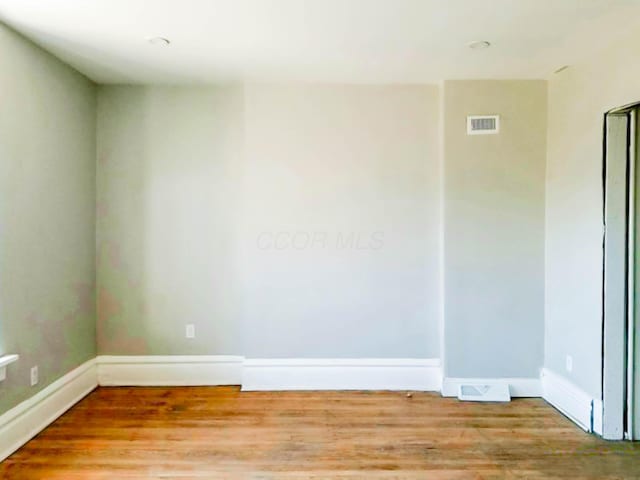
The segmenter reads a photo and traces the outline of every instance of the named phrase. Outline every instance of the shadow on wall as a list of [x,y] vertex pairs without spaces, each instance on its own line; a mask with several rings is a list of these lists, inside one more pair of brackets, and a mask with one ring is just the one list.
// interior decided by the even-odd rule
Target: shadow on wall
[[[148,125],[145,110],[148,95],[142,89],[137,97],[128,99],[127,116],[123,115],[118,124],[110,123],[108,118],[99,117],[98,124],[97,191],[96,210],[97,238],[97,341],[99,353],[123,352],[129,354],[148,354],[147,331],[145,327],[146,297],[145,272],[146,258],[145,237],[146,197],[147,188],[145,171],[149,158],[145,147]],[[128,131],[133,133],[124,142],[111,144],[108,148],[103,148],[104,138]],[[126,200],[121,206],[112,204],[111,195],[117,195]],[[103,111],[105,98],[99,94],[98,111]],[[126,105],[118,104],[113,108],[122,113]],[[121,246],[122,239],[126,239],[126,250]]]
[[[234,210],[238,170],[241,166],[242,138],[241,122],[242,104],[241,90],[232,88],[101,87],[99,96],[98,161],[98,340],[100,354],[237,354],[239,349],[236,280],[236,232]],[[195,325],[195,339],[184,338],[186,324]]]

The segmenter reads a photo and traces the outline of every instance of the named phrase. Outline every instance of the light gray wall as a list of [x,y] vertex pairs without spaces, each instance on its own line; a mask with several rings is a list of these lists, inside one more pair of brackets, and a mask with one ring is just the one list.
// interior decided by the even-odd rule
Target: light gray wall
[[[0,25],[0,184],[0,354],[19,353],[19,361],[9,366],[7,379],[0,383],[0,414],[18,404],[83,362],[95,356],[94,260],[95,256],[95,87],[90,81],[5,27]],[[34,364],[39,366],[40,383],[33,388],[29,383],[29,371]]]
[[[546,142],[546,83],[542,81],[446,81],[444,88],[444,152],[445,188],[444,192],[445,298],[445,376],[452,377],[538,377],[543,362],[544,340],[544,186]],[[500,134],[472,136],[466,135],[466,115],[500,114]]]
[[[575,65],[556,75],[549,81],[548,116],[548,141],[546,187],[546,244],[545,367],[562,375],[594,397],[602,398],[602,334],[603,198],[602,181],[603,151],[602,147],[604,113],[613,108],[640,101],[640,83],[634,80],[640,77],[640,64],[637,60],[637,45],[640,40],[639,31],[584,63]],[[573,368],[570,373],[564,368],[567,354],[573,357]]]
[[245,355],[254,357],[439,357],[438,323],[440,310],[439,240],[440,236],[439,100],[436,86],[248,85],[245,92],[246,154],[242,188],[243,268],[243,327]]
[[[239,319],[236,223],[238,218],[238,172],[242,163],[242,87],[131,87],[100,86],[98,96],[97,288],[98,304],[98,346],[100,354],[239,354]],[[185,324],[195,324],[196,339],[185,339]]]
[[[438,357],[440,181],[438,141],[438,92],[436,86],[395,87],[292,85],[251,85],[246,87],[192,88],[101,87],[99,93],[98,140],[98,345],[103,354],[243,354],[253,357]],[[197,339],[184,339],[184,324],[196,323]]]

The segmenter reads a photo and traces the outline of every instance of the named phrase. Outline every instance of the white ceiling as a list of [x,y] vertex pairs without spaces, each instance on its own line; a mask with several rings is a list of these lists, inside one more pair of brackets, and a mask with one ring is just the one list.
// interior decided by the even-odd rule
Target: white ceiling
[[[0,19],[99,83],[182,83],[238,80],[255,81],[315,81],[371,83],[429,83],[444,79],[481,78],[546,78],[559,67],[579,61],[626,32],[640,26],[640,0],[0,0]],[[489,50],[475,51],[465,46],[471,40],[489,40],[493,45]],[[165,48],[151,45],[144,39],[151,36],[166,36],[173,43]]]

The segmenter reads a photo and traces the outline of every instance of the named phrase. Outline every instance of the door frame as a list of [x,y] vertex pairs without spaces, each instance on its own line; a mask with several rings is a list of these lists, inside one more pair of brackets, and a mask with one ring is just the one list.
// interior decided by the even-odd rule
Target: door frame
[[635,129],[639,104],[635,103],[609,111],[604,115],[603,158],[603,280],[602,288],[603,312],[602,359],[603,438],[612,440],[631,439],[632,432],[633,358],[633,326],[634,298],[633,294],[634,282],[634,250],[635,244],[633,236],[636,183],[636,158]]

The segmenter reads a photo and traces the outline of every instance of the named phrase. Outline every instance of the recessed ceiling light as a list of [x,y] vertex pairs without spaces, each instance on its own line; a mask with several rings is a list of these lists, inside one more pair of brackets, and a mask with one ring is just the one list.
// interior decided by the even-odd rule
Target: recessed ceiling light
[[150,44],[157,46],[167,46],[171,43],[170,40],[164,37],[148,37],[147,40]]
[[477,50],[486,49],[490,47],[491,43],[487,41],[472,41],[467,44],[470,49]]

